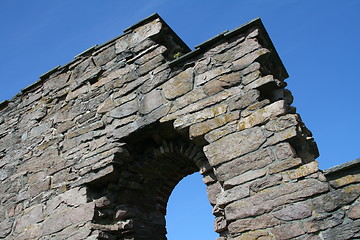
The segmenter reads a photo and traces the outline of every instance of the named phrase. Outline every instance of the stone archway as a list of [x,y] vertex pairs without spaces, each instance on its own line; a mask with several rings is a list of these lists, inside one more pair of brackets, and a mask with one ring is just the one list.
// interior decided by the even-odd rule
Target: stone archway
[[[168,199],[175,186],[185,177],[195,172],[200,172],[203,176],[203,180],[208,186],[216,183],[213,171],[200,146],[193,143],[175,131],[170,124],[161,124],[157,123],[135,132],[124,139],[123,152],[114,162],[120,165],[115,164],[115,172],[103,179],[99,179],[89,184],[89,196],[96,205],[93,223],[99,231],[100,239],[166,239],[166,227],[165,218]],[[210,203],[214,204],[214,198]]]

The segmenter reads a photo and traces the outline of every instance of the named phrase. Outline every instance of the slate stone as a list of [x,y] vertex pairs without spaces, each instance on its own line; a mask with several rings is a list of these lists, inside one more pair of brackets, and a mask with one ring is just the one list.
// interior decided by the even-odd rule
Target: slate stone
[[10,233],[12,229],[12,227],[14,220],[12,219],[6,219],[0,222],[0,237],[2,238],[6,238]]
[[170,100],[178,97],[185,94],[193,89],[193,80],[194,76],[192,67],[187,69],[174,77],[170,79],[165,83],[164,83],[162,87],[165,98]]
[[223,206],[231,202],[247,197],[250,195],[250,191],[249,186],[245,184],[246,185],[240,185],[232,188],[228,190],[222,191],[220,195],[218,196],[216,201],[219,206]]
[[238,130],[243,130],[247,128],[250,128],[263,123],[279,115],[286,113],[287,109],[285,102],[282,100],[280,100],[256,111],[249,116],[244,118],[240,119],[238,123]]
[[325,192],[329,190],[328,184],[312,179],[307,179],[294,183],[288,183],[276,186],[267,191],[262,191],[257,194],[252,195],[248,198],[234,202],[226,206],[225,211],[226,216],[228,220],[237,219],[248,217],[257,216],[270,211],[276,207],[286,204],[298,201],[304,198],[308,197]]
[[344,221],[344,212],[342,211],[340,211],[333,214],[326,216],[321,216],[315,217],[310,220],[305,222],[304,224],[306,228],[308,233],[316,232],[334,227],[340,224]]
[[269,53],[269,50],[262,48],[261,48],[257,50],[244,56],[237,60],[232,63],[232,70],[235,71],[241,70],[246,68],[247,67],[257,59],[261,56],[265,54]]
[[324,239],[335,240],[342,239],[346,240],[347,239],[355,239],[359,237],[360,237],[360,221],[358,220],[356,221],[341,225],[338,226],[327,230],[322,233]]
[[242,232],[268,228],[273,227],[282,223],[284,222],[274,217],[273,216],[268,214],[264,214],[264,215],[257,217],[253,218],[241,219],[230,223],[228,227],[230,233],[240,233]]
[[236,176],[228,180],[224,181],[224,189],[228,189],[234,186],[239,185],[246,182],[262,177],[267,173],[267,169],[265,168],[257,170],[251,170],[244,173],[238,176]]
[[360,185],[358,184],[346,187],[341,189],[335,190],[317,197],[312,200],[312,203],[317,211],[321,211],[330,212],[339,208],[353,201],[360,196]]
[[349,210],[348,217],[355,220],[355,219],[359,219],[360,217],[360,204],[357,204],[355,205]]
[[276,185],[280,184],[282,180],[282,176],[280,175],[271,175],[253,182],[250,186],[250,189],[255,192],[258,192],[265,189],[273,186]]
[[288,206],[286,206],[280,210],[273,213],[271,214],[275,217],[280,220],[287,221],[297,220],[306,218],[312,215],[312,211],[310,207],[305,203],[299,203],[295,204],[292,204]]
[[260,129],[261,128],[255,128],[251,129],[248,129],[228,135],[223,138],[204,147],[204,152],[212,166],[216,166],[224,162],[228,161],[237,157],[240,157],[248,153],[256,150],[267,140]]
[[260,169],[272,163],[275,159],[270,149],[261,149],[259,150],[239,158],[237,158],[227,163],[222,164],[217,167],[215,167],[215,171],[217,176],[220,181],[226,181],[234,177],[239,176],[243,176],[242,174],[250,170],[255,170]]
[[135,99],[131,101],[119,106],[115,108],[109,112],[109,116],[113,118],[123,118],[132,114],[138,111],[139,109],[139,107],[137,99]]
[[301,224],[302,223],[289,223],[291,224],[286,224],[278,226],[272,229],[271,230],[271,231],[275,238],[281,240],[292,239],[305,233],[305,232]]
[[199,86],[203,85],[213,79],[226,73],[228,73],[232,70],[229,68],[227,68],[223,66],[220,66],[220,67],[212,69],[201,74],[195,76],[194,80],[194,84],[196,87]]
[[145,95],[139,104],[139,112],[142,114],[147,114],[164,104],[164,101],[160,90],[154,89],[154,90]]
[[174,122],[174,125],[173,123],[175,129],[181,129],[187,127],[196,123],[201,122],[210,118],[213,118],[219,115],[223,114],[227,111],[227,107],[225,104],[221,104],[213,107],[207,108],[185,116],[177,118]]
[[94,213],[94,203],[88,203],[75,208],[70,208],[65,210],[57,211],[53,212],[50,216],[45,219],[42,225],[42,231],[45,236],[62,230],[71,225],[80,225],[92,220]]

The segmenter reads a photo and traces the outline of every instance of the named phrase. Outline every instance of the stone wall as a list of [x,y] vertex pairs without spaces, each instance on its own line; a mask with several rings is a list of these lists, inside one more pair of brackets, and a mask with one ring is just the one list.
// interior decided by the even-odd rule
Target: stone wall
[[284,81],[287,74],[260,20],[256,19],[232,31],[223,33],[201,44],[192,52],[159,16],[155,14],[125,30],[124,34],[100,46],[96,46],[80,54],[67,65],[54,68],[13,98],[0,104],[0,239],[162,239],[167,239],[165,218],[167,201],[174,187],[183,177],[198,171],[202,174],[215,219],[214,229],[220,234],[218,240],[263,239],[351,239],[360,237],[359,171],[324,175],[314,160],[318,155],[316,144],[292,104],[292,96]]

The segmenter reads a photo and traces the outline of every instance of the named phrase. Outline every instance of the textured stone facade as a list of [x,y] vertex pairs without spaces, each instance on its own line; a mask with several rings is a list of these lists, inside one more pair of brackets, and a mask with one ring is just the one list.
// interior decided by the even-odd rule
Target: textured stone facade
[[[261,22],[257,19],[229,32],[225,32],[190,50],[156,13],[126,30],[124,34],[100,46],[96,46],[80,54],[70,63],[56,68],[41,76],[39,81],[26,88],[11,100],[0,103],[0,239],[91,239],[156,240],[166,239],[165,217],[167,201],[175,185],[184,177],[197,171],[202,174],[215,219],[214,229],[219,233],[219,240],[266,239],[360,239],[360,183],[359,171],[330,170],[325,176],[314,160],[318,155],[316,144],[292,104],[292,96],[289,90],[285,89],[287,74]],[[360,169],[355,163],[346,169]]]

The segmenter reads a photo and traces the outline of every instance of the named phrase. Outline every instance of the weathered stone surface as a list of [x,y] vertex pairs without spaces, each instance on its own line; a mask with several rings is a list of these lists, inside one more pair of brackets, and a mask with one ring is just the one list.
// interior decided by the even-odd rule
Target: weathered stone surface
[[5,219],[0,222],[0,236],[1,238],[5,238],[9,233],[10,235],[11,229],[12,231],[13,220],[9,219]]
[[353,222],[352,222],[329,229],[325,231],[324,231],[322,235],[324,239],[334,240],[341,239],[355,239],[360,237],[360,221],[358,220]]
[[100,128],[104,127],[104,123],[103,121],[100,121],[93,123],[87,126],[77,129],[73,131],[69,131],[67,135],[68,139],[69,137],[70,139],[86,133],[96,130]]
[[266,140],[266,139],[259,127],[250,130],[246,130],[228,135],[219,140],[208,145],[204,148],[204,152],[208,158],[211,165],[216,166],[220,164],[228,161],[237,157],[240,157],[247,153],[257,150]]
[[157,19],[155,20],[136,29],[137,30],[132,33],[134,34],[128,34],[124,36],[123,36],[121,40],[116,42],[115,49],[116,47],[116,53],[118,54],[123,52],[130,48],[136,47],[138,45],[143,41],[151,36],[158,34],[162,28],[162,23]]
[[276,173],[281,172],[288,169],[293,168],[302,164],[302,160],[299,158],[289,158],[289,159],[277,162],[273,164],[269,167],[269,173],[272,174]]
[[41,237],[42,233],[41,229],[40,228],[40,224],[35,224],[27,227],[23,232],[18,235],[16,239],[26,240],[39,239]]
[[213,69],[203,73],[196,76],[195,76],[194,80],[195,86],[199,86],[204,84],[215,78],[231,71],[231,69],[223,66],[219,66],[221,67],[215,68]]
[[210,203],[210,204],[215,205],[216,203],[216,198],[218,197],[221,192],[221,186],[219,182],[216,182],[216,183],[209,185],[206,187],[207,192]]
[[206,83],[204,86],[204,90],[207,95],[212,95],[217,93],[223,90],[224,89],[229,88],[236,85],[240,83],[241,79],[241,74],[238,72],[234,72],[236,73],[232,73],[225,75],[219,77]]
[[145,95],[139,104],[140,104],[139,112],[142,114],[147,114],[164,104],[164,101],[160,90],[154,89],[154,90]]
[[276,133],[271,137],[267,139],[266,145],[274,145],[280,142],[288,140],[293,138],[297,136],[298,134],[297,129],[294,125],[293,127],[288,128],[280,132]]
[[221,115],[212,119],[199,123],[190,126],[189,133],[190,139],[192,139],[196,137],[201,136],[207,133],[212,130],[220,127],[231,121],[238,119],[239,115],[239,113],[237,112],[233,112],[233,113]]
[[228,107],[224,104],[220,104],[210,108],[207,108],[203,110],[178,118],[174,121],[174,127],[177,129],[181,129],[187,127],[196,123],[201,122],[210,118],[212,118],[225,113]]
[[44,218],[43,208],[41,204],[38,204],[34,206],[24,210],[24,214],[17,222],[15,227],[15,231],[19,233],[25,230],[29,227],[43,220]]
[[324,211],[328,212],[332,211],[353,201],[360,196],[360,186],[358,183],[357,185],[353,185],[336,190],[320,196],[313,199],[312,203],[317,211]]
[[294,126],[298,125],[299,122],[298,117],[299,119],[298,115],[294,114],[286,114],[288,115],[281,116],[272,121],[268,122],[265,126],[267,130],[274,132],[279,132],[288,128],[292,126]]
[[112,110],[114,107],[115,109],[115,104],[113,99],[111,98],[113,97],[110,97],[107,99],[102,103],[98,106],[97,111],[97,112],[102,114]]
[[243,81],[242,81],[244,85],[247,85],[257,79],[261,76],[261,72],[259,70],[255,70],[257,71],[252,72],[247,75],[243,77]]
[[292,146],[288,143],[286,142],[282,142],[284,143],[278,143],[280,144],[276,145],[275,152],[275,156],[276,154],[277,159],[282,160],[290,158],[292,158],[296,157],[296,153]]
[[159,121],[164,122],[172,120],[173,120],[181,116],[186,114],[195,112],[218,103],[225,100],[231,96],[237,93],[239,89],[235,87],[234,88],[228,89],[221,92],[213,96],[211,96],[196,102],[195,103],[176,111],[177,110],[172,111],[172,113],[164,117]]
[[283,240],[288,239],[292,239],[305,233],[305,232],[301,224],[302,223],[292,223],[290,224],[286,224],[278,226],[272,229],[271,230],[272,234],[274,235],[275,239]]
[[208,132],[204,135],[205,140],[210,143],[215,141],[229,134],[237,131],[237,122],[236,120],[225,124],[225,125],[214,129]]
[[233,160],[227,163],[218,166],[215,169],[217,176],[220,181],[225,181],[234,177],[239,176],[244,173],[250,170],[255,170],[260,169],[268,165],[274,161],[274,157],[272,153],[269,149],[262,149],[255,152],[251,153],[247,155]]
[[69,226],[74,225],[81,225],[87,222],[92,220],[94,213],[94,203],[87,203],[75,208],[64,209],[60,211],[53,212],[50,216],[45,219],[42,225],[42,231],[44,235],[48,235],[59,231]]
[[292,204],[283,208],[280,210],[273,213],[271,214],[275,217],[280,220],[286,221],[290,221],[302,219],[306,218],[312,215],[312,211],[310,207],[307,204],[303,203],[298,203],[296,204]]
[[154,70],[161,65],[165,61],[164,56],[160,55],[157,56],[151,59],[147,62],[139,66],[136,70],[137,75],[139,76],[143,76]]
[[217,204],[220,206],[222,206],[234,201],[237,200],[247,197],[250,195],[250,190],[248,185],[241,185],[237,186],[228,190],[223,191],[217,198]]
[[249,116],[238,121],[238,130],[242,131],[241,130],[253,127],[254,126],[261,124],[277,116],[285,113],[286,111],[286,106],[285,102],[283,100],[276,102],[269,105],[263,108],[258,110]]
[[291,179],[296,179],[309,175],[318,171],[319,171],[318,166],[318,162],[316,161],[314,161],[307,164],[305,164],[301,166],[296,169],[287,171],[284,173]]
[[250,189],[255,192],[258,192],[265,189],[273,186],[276,185],[280,184],[282,180],[282,176],[280,175],[271,175],[253,182],[250,186]]
[[225,213],[228,220],[245,218],[246,217],[257,216],[267,212],[276,207],[289,203],[295,202],[307,197],[317,194],[325,192],[329,189],[327,184],[313,179],[307,179],[294,183],[289,183],[276,186],[268,190],[260,192],[246,199],[237,201],[228,205],[225,209]]
[[254,81],[253,81],[249,84],[245,86],[244,90],[247,91],[251,89],[257,89],[267,84],[271,83],[275,83],[274,77],[272,75],[268,75],[261,78],[259,78]]
[[231,240],[250,240],[261,239],[272,240],[277,239],[268,231],[270,230],[253,230],[255,231],[251,231],[244,233],[237,237],[235,237]]
[[226,220],[225,218],[221,216],[222,217],[216,217],[214,222],[214,226],[215,232],[219,232],[219,233],[227,229],[227,225]]
[[138,111],[139,109],[137,99],[135,99],[131,101],[119,106],[115,108],[109,112],[109,116],[115,118],[123,118],[132,114]]
[[197,87],[188,93],[182,96],[175,99],[175,105],[180,109],[207,97],[207,96],[205,93],[203,88],[201,87]]
[[87,192],[86,188],[74,188],[53,198],[49,200],[48,201],[46,205],[46,215],[50,215],[57,210],[56,209],[62,204],[65,204],[72,207],[76,207],[81,205],[87,202]]
[[235,96],[231,102],[229,106],[231,110],[238,109],[242,109],[246,108],[251,105],[255,103],[256,103],[260,96],[260,92],[258,90],[254,89],[249,91],[244,94]]
[[238,176],[236,176],[228,180],[224,181],[224,188],[227,189],[240,184],[262,177],[266,174],[267,170],[268,169],[263,168],[263,169],[248,171]]
[[335,188],[338,188],[349,185],[349,184],[358,183],[360,182],[360,175],[352,175],[352,174],[330,181],[331,186]]
[[247,67],[257,59],[261,56],[265,54],[269,53],[269,50],[262,48],[261,48],[257,50],[244,56],[241,58],[233,62],[232,69],[234,71],[245,69]]
[[249,66],[241,71],[242,74],[245,75],[246,75],[259,69],[260,69],[261,65],[257,62],[255,62],[253,63]]
[[275,218],[271,215],[267,214],[261,216],[253,218],[244,219],[238,220],[229,224],[228,228],[230,233],[239,233],[251,230],[263,229],[266,228],[273,227],[282,223],[284,222],[279,220],[280,219]]
[[321,230],[328,229],[336,226],[340,224],[344,221],[344,212],[340,211],[341,212],[338,212],[328,216],[321,216],[315,217],[310,220],[305,222],[306,231],[311,233],[313,232],[317,232]]
[[163,95],[164,93],[165,98],[170,100],[185,94],[193,89],[193,81],[194,76],[192,67],[187,69],[169,80],[162,86],[163,90]]
[[348,217],[352,219],[359,219],[360,217],[360,204],[357,204],[355,205],[349,210]]

